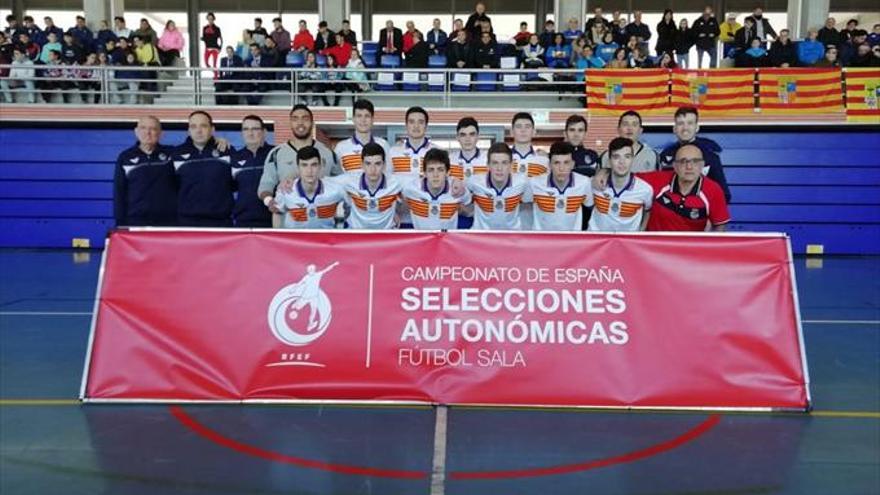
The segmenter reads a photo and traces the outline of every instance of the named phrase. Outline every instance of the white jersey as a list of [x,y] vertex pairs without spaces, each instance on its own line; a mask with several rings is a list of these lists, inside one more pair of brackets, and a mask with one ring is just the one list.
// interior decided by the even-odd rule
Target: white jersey
[[299,179],[294,182],[293,190],[289,193],[281,193],[275,198],[276,204],[284,213],[282,227],[293,229],[330,229],[335,228],[335,218],[338,207],[344,200],[344,189],[332,181],[320,180],[317,188],[313,196],[308,196],[304,191]]
[[512,150],[512,172],[516,175],[526,176],[530,178],[543,175],[549,173],[549,158],[545,155],[538,153],[532,146],[526,154],[520,154],[514,147]]
[[506,185],[500,190],[496,189],[492,183],[489,175],[471,176],[466,182],[467,189],[472,193],[474,208],[474,221],[472,229],[479,230],[522,230],[521,207],[522,202],[531,202],[531,196],[528,185],[528,180],[523,177],[511,175]]
[[555,183],[551,173],[546,176],[530,178],[529,182],[533,203],[533,222],[534,230],[541,231],[577,231],[581,230],[582,217],[581,206],[592,206],[592,192],[590,179],[579,174],[572,173],[569,177],[568,186],[560,190]]
[[[348,174],[355,174],[362,171],[362,151],[365,144],[359,141],[356,135],[337,143],[334,150],[337,161],[341,166],[343,173]],[[373,142],[380,145],[385,150],[386,161],[390,155],[390,150],[387,141],[381,138],[371,136],[371,140],[368,142]]]
[[391,148],[389,155],[389,159],[386,160],[386,174],[395,176],[402,180],[419,178],[422,174],[422,167],[425,153],[436,146],[427,138],[419,148],[412,148],[408,138]]
[[[633,160],[631,168],[631,173],[650,172],[659,170],[659,158],[657,152],[649,146],[641,142],[637,142],[634,151]],[[600,155],[600,164],[601,168],[610,168],[609,157],[607,149]]]
[[457,150],[450,154],[450,161],[451,165],[449,173],[451,177],[464,180],[476,175],[484,175],[488,173],[487,156],[484,151],[477,149],[475,154],[470,158],[465,158],[462,154],[462,150]]
[[350,213],[347,221],[351,229],[383,230],[396,228],[395,221],[396,207],[400,201],[401,183],[394,177],[383,176],[378,187],[375,191],[370,191],[364,174],[347,174],[342,185],[345,193],[345,202],[350,208]]
[[449,179],[439,195],[435,196],[428,192],[425,179],[408,182],[404,185],[402,195],[412,215],[412,222],[415,229],[422,230],[453,230],[457,228],[459,207],[471,203],[471,195],[468,190],[460,197],[456,198],[451,193]]
[[642,220],[646,212],[650,211],[653,198],[653,188],[645,181],[631,174],[628,182],[622,190],[618,191],[613,187],[612,180],[609,176],[608,184],[604,190],[592,190],[594,207],[589,223],[588,230],[592,231],[613,232],[635,232],[640,230]]

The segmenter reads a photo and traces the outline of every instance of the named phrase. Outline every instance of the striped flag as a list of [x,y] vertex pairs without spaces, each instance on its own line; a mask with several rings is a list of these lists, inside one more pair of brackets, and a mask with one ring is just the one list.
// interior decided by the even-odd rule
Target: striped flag
[[664,113],[668,111],[668,87],[669,75],[667,69],[625,69],[621,70],[607,69],[586,70],[586,91],[588,112],[596,114],[611,114],[616,115],[627,110],[634,110],[643,114]]
[[674,69],[672,73],[671,103],[674,107],[689,106],[697,107],[702,115],[715,115],[719,116],[730,115],[753,114],[755,109],[754,90],[755,69],[724,69],[694,70]]
[[837,68],[807,68],[787,69],[761,68],[758,75],[760,86],[760,104],[761,112],[766,114],[823,113],[842,111],[843,100],[841,78],[841,70]]
[[880,124],[880,86],[880,69],[874,68],[846,68],[846,112],[848,121],[873,123]]

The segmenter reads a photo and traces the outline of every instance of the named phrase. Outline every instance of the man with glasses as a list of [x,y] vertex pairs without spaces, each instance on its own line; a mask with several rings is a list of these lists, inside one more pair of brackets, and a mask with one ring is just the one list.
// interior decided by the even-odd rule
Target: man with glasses
[[249,228],[272,228],[272,214],[265,204],[258,198],[258,188],[267,156],[272,149],[272,145],[266,143],[266,129],[263,121],[258,115],[247,115],[242,121],[242,138],[245,146],[232,154],[231,172],[237,193],[233,213],[235,226]]

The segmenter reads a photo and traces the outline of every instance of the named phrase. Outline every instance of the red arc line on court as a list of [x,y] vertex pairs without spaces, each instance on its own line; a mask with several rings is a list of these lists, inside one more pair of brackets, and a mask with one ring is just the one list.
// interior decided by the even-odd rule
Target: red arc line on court
[[717,415],[711,415],[704,421],[690,430],[675,438],[643,449],[616,456],[579,463],[539,468],[512,470],[486,471],[466,471],[452,472],[449,478],[458,480],[479,479],[496,479],[533,477],[563,474],[589,470],[636,461],[672,450],[699,437],[710,430],[720,422],[721,417]]
[[179,406],[170,406],[171,413],[179,422],[199,435],[216,444],[243,454],[271,461],[327,471],[348,474],[388,478],[411,479],[423,479],[427,477],[427,472],[384,469],[329,463],[278,453],[236,441],[221,434],[200,423],[190,416]]

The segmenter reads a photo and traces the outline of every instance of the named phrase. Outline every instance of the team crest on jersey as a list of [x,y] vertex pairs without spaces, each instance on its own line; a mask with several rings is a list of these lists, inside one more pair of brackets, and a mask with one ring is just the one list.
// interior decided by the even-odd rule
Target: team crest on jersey
[[378,204],[376,199],[374,198],[372,198],[369,200],[368,207],[370,210],[374,210],[377,208]]
[[219,151],[215,149],[215,150],[212,151],[212,156],[216,158],[220,156],[220,155]]
[[436,204],[431,206],[430,213],[433,217],[434,216],[438,215],[439,211],[438,207]]
[[168,156],[166,154],[162,153],[161,152],[158,156],[159,159],[164,161],[168,159]]
[[314,342],[326,332],[332,320],[332,305],[327,295],[320,287],[322,277],[340,263],[336,262],[319,271],[314,264],[307,265],[305,273],[299,281],[281,288],[274,296],[269,305],[267,314],[269,326],[273,335],[282,343],[293,346],[303,346]]
[[690,214],[690,218],[694,220],[698,219],[699,217],[699,210],[697,209],[691,209]]
[[564,199],[560,198],[557,200],[557,208],[563,208],[565,205]]
[[316,210],[313,208],[309,208],[308,213],[309,217],[310,217],[314,218],[316,215]]

